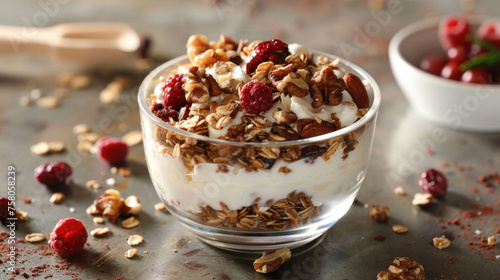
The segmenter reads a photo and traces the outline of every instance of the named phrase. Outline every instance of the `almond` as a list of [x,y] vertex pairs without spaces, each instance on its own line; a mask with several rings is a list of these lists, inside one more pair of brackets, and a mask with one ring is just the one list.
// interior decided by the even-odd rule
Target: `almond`
[[319,123],[314,119],[301,119],[296,122],[297,126],[297,130],[302,137],[305,138],[309,138],[321,135],[335,131],[335,129],[333,125],[327,122],[323,122]]
[[365,87],[363,83],[359,77],[351,73],[347,73],[343,78],[345,82],[346,86],[346,89],[352,97],[354,101],[358,108],[362,109],[363,108],[368,108],[369,106],[369,98]]

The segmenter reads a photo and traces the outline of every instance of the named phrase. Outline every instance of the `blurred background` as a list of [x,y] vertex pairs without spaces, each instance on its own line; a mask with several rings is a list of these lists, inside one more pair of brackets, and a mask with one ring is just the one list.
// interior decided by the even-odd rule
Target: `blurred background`
[[[147,0],[143,1],[119,0],[100,1],[94,0],[42,0],[38,1],[20,0],[1,3],[0,24],[5,25],[22,27],[24,34],[30,35],[34,28],[48,27],[62,23],[85,22],[126,22],[141,35],[148,36],[153,42],[150,54],[155,58],[169,58],[185,53],[185,43],[191,34],[204,34],[211,40],[217,40],[221,32],[236,39],[263,40],[278,38],[290,43],[299,42],[308,47],[339,55],[361,64],[374,63],[387,60],[387,46],[391,37],[396,31],[409,23],[425,18],[450,14],[481,14],[494,16],[498,9],[496,1],[476,0],[445,0],[441,1],[423,0],[330,0],[259,1],[229,0],[175,1]],[[24,67],[25,62],[31,63],[32,67],[39,66],[37,60],[21,60],[19,53],[15,58],[2,56],[0,60],[0,70],[4,75],[41,74]],[[359,42],[354,42],[355,37],[359,35]]]

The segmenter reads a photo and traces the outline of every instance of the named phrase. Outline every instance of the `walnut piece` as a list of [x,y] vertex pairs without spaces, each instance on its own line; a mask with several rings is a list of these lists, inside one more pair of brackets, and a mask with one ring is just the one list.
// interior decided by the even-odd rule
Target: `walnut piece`
[[393,260],[392,264],[388,267],[388,272],[384,271],[379,273],[377,276],[377,280],[425,280],[425,274],[423,266],[417,262],[412,261],[408,258],[404,257],[398,257]]
[[426,206],[430,204],[433,200],[433,198],[432,194],[426,193],[417,193],[414,195],[414,199],[412,200],[412,204],[416,206]]
[[287,93],[293,96],[302,97],[309,95],[309,85],[306,83],[301,75],[295,72],[293,72],[294,68],[293,63],[286,66],[280,67],[269,72],[268,77],[274,87],[279,91],[283,93]]
[[439,237],[437,237],[433,238],[433,244],[436,248],[441,249],[442,249],[446,248],[450,246],[451,242],[450,240],[443,236]]
[[386,206],[382,208],[381,209],[379,205],[371,205],[370,208],[370,218],[375,221],[380,223],[387,222],[390,216],[390,212],[388,207]]
[[270,251],[264,252],[261,257],[254,261],[254,268],[257,272],[262,273],[269,273],[275,271],[286,261],[291,258],[291,253],[290,249],[285,247],[277,250]]
[[333,106],[337,105],[341,103],[343,99],[343,91],[346,87],[344,80],[341,78],[337,78],[331,67],[325,67],[319,71],[315,72],[309,83],[311,90],[311,96],[313,99],[312,108],[319,108],[324,102],[328,104]]

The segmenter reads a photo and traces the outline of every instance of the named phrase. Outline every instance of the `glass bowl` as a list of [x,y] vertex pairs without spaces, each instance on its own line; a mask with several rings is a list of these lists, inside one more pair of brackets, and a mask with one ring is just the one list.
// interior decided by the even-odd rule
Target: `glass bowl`
[[[186,55],[164,63],[151,72],[141,84],[138,95],[144,147],[148,169],[154,186],[159,196],[174,217],[204,242],[223,249],[235,251],[260,252],[284,247],[295,248],[314,240],[330,228],[348,211],[364,179],[370,158],[377,114],[380,103],[380,91],[375,81],[359,67],[342,59],[339,65],[347,73],[354,73],[365,82],[370,101],[370,109],[363,117],[351,125],[328,134],[294,141],[250,143],[229,141],[207,137],[180,129],[168,124],[155,116],[149,109],[150,97],[161,76],[167,76],[180,65],[188,62]],[[315,51],[315,55],[323,55],[333,59],[338,57]]]

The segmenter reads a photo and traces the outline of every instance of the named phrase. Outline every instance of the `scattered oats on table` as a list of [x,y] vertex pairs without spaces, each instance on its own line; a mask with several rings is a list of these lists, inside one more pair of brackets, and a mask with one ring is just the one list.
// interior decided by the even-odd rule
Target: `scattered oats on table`
[[254,268],[257,272],[262,273],[269,273],[275,271],[280,268],[282,264],[291,258],[291,253],[290,249],[285,247],[277,250],[268,251],[263,253],[261,257],[254,261]]
[[41,97],[37,100],[37,104],[39,107],[46,108],[50,109],[58,107],[60,104],[60,99],[56,97],[52,96],[44,96],[46,97]]
[[54,192],[50,198],[50,202],[53,204],[58,204],[62,203],[65,199],[65,197],[64,193],[58,192],[55,193]]
[[433,238],[433,244],[436,248],[441,249],[442,249],[446,248],[450,246],[451,242],[450,240],[443,236],[439,237],[437,237]]
[[97,228],[91,231],[90,234],[93,236],[98,237],[106,235],[109,231],[109,228],[107,227],[100,227],[102,228]]
[[133,258],[138,252],[138,249],[132,248],[134,249],[131,249],[127,250],[124,254],[125,257],[129,259]]
[[140,222],[140,221],[136,219],[136,218],[132,216],[133,217],[131,217],[127,219],[123,220],[121,224],[123,228],[133,228],[139,226]]
[[128,245],[133,246],[134,246],[138,245],[142,243],[144,239],[142,236],[138,235],[130,235],[127,241]]
[[166,209],[165,204],[161,202],[154,205],[155,210],[160,211],[162,211]]
[[404,233],[408,232],[408,228],[406,226],[400,225],[393,225],[393,227],[392,228],[395,233]]

